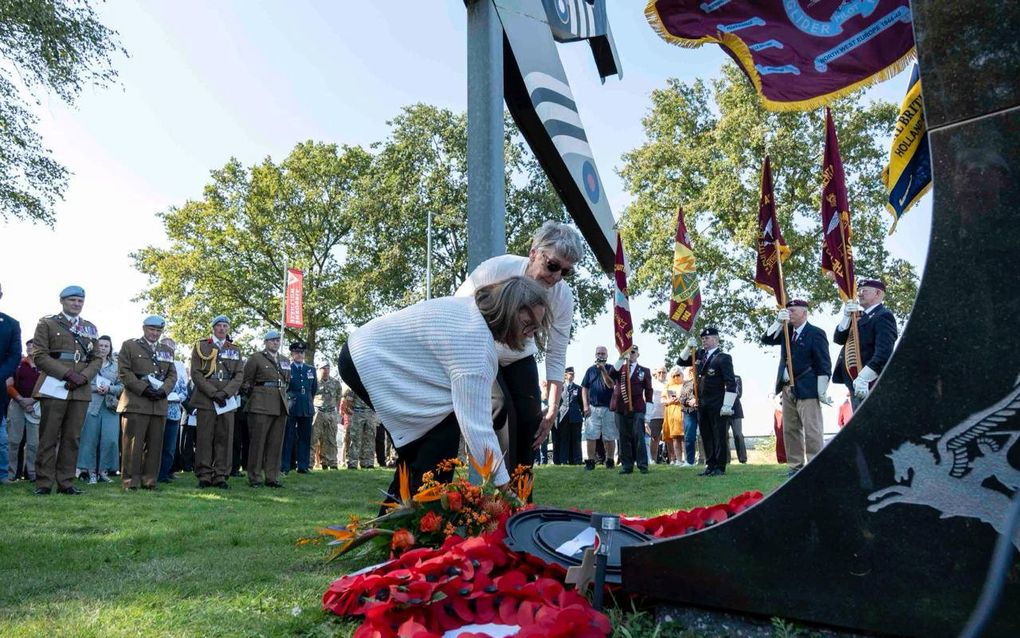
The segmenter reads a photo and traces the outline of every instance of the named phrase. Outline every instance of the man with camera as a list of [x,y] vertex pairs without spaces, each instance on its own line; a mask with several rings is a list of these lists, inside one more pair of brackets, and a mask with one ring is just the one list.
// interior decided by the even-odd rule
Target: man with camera
[[587,459],[584,464],[587,471],[594,470],[596,463],[596,441],[602,437],[606,453],[606,467],[611,470],[614,466],[615,444],[619,437],[614,415],[610,410],[614,384],[607,367],[608,351],[605,346],[597,346],[595,353],[595,362],[586,372],[581,384],[581,393],[584,418],[583,438],[586,442]]

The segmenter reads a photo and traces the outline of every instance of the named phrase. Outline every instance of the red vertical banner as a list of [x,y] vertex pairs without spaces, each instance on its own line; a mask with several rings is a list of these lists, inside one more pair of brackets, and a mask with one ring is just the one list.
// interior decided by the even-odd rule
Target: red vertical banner
[[791,252],[784,239],[776,213],[774,198],[770,158],[766,155],[762,171],[758,221],[757,254],[755,285],[775,296],[780,309],[786,305],[785,290],[782,274],[782,264],[789,256]]
[[700,288],[697,277],[695,259],[682,208],[678,206],[677,215],[677,222],[671,284],[672,290],[669,309],[669,320],[682,331],[689,333],[701,306]]
[[284,327],[297,328],[304,328],[303,315],[303,284],[304,274],[301,270],[288,268],[287,273],[287,280],[285,293]]
[[824,242],[822,247],[821,268],[832,276],[843,300],[856,299],[856,284],[851,240],[852,236],[850,215],[844,170],[839,149],[838,141],[830,110],[826,107],[826,139],[823,159],[821,215]]
[[621,354],[629,349],[633,344],[633,324],[629,306],[629,300],[627,288],[627,269],[621,237],[617,232],[617,244],[615,257],[614,278],[615,291],[614,298],[614,334],[616,347]]

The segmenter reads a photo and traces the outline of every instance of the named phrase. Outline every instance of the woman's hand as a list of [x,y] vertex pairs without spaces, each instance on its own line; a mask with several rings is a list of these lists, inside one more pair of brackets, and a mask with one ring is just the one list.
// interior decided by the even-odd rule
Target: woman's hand
[[541,422],[537,433],[532,445],[532,449],[538,450],[555,424],[557,413],[553,412],[545,415]]
[[108,394],[109,390],[109,386],[97,386],[97,391],[100,395],[104,395]]

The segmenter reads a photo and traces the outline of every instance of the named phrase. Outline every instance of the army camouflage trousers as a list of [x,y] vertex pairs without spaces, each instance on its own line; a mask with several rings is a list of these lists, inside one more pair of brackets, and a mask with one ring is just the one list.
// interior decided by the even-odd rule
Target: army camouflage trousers
[[317,410],[313,423],[313,443],[314,463],[323,469],[338,467],[337,433],[338,429],[339,415],[336,411],[326,412]]
[[360,465],[361,469],[374,467],[375,455],[376,418],[373,412],[365,412],[353,411],[349,418],[349,425],[347,435],[348,442],[347,463],[348,468],[355,469]]

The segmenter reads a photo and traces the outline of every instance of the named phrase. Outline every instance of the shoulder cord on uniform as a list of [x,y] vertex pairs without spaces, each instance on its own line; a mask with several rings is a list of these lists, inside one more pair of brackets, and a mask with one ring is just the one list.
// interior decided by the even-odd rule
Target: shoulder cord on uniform
[[208,356],[204,356],[201,351],[201,347],[200,342],[196,349],[198,357],[203,361],[203,373],[206,378],[210,377],[215,373],[216,369],[215,361],[219,352],[218,348],[214,345],[211,347],[211,351]]

